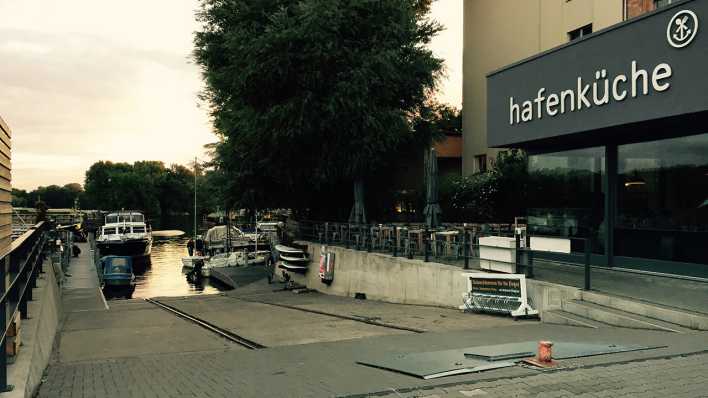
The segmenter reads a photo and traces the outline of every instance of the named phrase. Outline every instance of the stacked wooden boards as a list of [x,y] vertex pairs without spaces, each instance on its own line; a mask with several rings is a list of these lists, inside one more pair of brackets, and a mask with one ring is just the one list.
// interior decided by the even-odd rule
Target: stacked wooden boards
[[11,130],[0,116],[0,253],[4,253],[10,246],[12,231],[11,178]]

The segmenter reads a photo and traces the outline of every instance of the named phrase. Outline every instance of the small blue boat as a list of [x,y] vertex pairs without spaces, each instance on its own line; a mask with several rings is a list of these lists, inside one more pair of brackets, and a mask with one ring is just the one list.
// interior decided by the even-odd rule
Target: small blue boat
[[134,279],[133,268],[133,261],[131,256],[105,256],[100,259],[100,263],[103,279],[104,286],[130,286]]

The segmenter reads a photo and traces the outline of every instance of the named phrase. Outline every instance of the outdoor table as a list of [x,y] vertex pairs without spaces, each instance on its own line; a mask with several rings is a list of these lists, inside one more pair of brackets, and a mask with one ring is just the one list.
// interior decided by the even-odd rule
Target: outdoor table
[[[456,230],[449,230],[447,231],[435,232],[435,239],[434,239],[436,243],[435,248],[436,254],[437,256],[437,247],[438,247],[437,243],[439,242],[443,244],[443,249],[441,254],[446,254],[447,249],[451,248],[453,243],[455,243],[460,232]],[[437,240],[438,236],[442,238],[442,241]]]

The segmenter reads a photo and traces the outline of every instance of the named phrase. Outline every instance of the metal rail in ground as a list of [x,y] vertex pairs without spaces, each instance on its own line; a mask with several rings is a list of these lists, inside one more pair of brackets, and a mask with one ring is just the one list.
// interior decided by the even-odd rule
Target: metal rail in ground
[[214,333],[235,343],[250,349],[262,349],[268,347],[240,336],[232,332],[214,325],[204,320],[189,314],[167,304],[165,304],[156,300],[145,298],[144,300],[178,316]]
[[309,309],[283,304],[249,299],[238,297],[230,297],[237,300],[238,300],[275,306],[288,309],[321,315],[359,322],[371,325],[392,329],[407,331],[415,333],[426,333],[427,330],[420,329],[381,322],[375,319],[371,318],[352,316],[331,313],[317,310]]

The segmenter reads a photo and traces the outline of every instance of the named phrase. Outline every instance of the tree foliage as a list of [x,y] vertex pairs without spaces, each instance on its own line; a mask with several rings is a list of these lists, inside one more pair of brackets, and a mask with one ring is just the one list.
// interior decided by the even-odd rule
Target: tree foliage
[[512,222],[515,216],[524,216],[526,212],[529,177],[527,170],[527,158],[524,152],[515,149],[507,151],[500,152],[493,166],[489,171],[461,177],[453,177],[441,183],[441,200],[443,211],[451,221],[478,222]]
[[[149,217],[156,218],[169,215],[192,213],[194,204],[194,177],[193,164],[188,167],[176,164],[167,167],[160,161],[139,161],[132,164],[100,161],[93,164],[86,172],[85,189],[78,183],[67,184],[63,186],[52,185],[31,191],[12,189],[12,206],[17,207],[41,207],[46,209],[53,208],[71,208],[77,203],[80,208],[104,210],[132,209],[145,211]],[[224,207],[222,190],[223,180],[221,174],[214,171],[209,164],[199,164],[197,168],[197,197],[198,213],[202,214]]]
[[51,185],[46,187],[42,186],[32,191],[21,190],[13,188],[12,193],[12,205],[15,207],[34,207],[38,201],[42,201],[44,205],[50,208],[72,208],[77,200],[81,201],[84,195],[84,191],[81,185],[77,183],[71,183],[63,186]]
[[218,169],[224,173],[225,189],[234,205],[250,206],[256,203],[300,209],[313,207],[321,194],[357,179],[369,179],[386,168],[404,145],[425,140],[418,137],[413,126],[442,69],[442,63],[426,46],[441,27],[427,17],[431,0],[202,0],[198,17],[203,29],[196,33],[194,57],[202,69],[206,85],[203,97],[210,104],[215,128],[221,139],[215,150]]
[[[133,164],[106,162],[102,161],[93,164],[87,171],[85,182],[86,198],[91,207],[99,210],[135,209],[145,211],[149,217],[157,218],[163,215],[193,212],[194,178],[194,172],[183,165],[173,165],[167,167],[160,161],[138,161]],[[204,176],[201,170],[198,175],[199,185],[203,185]],[[198,200],[201,211],[206,211],[205,203]]]

